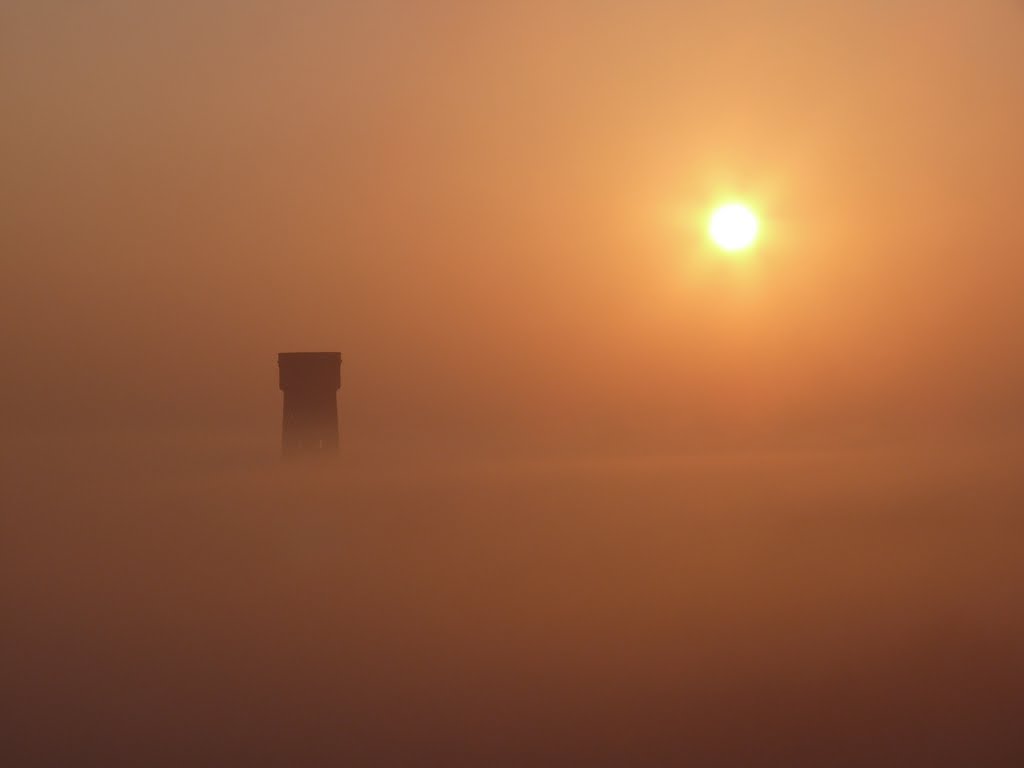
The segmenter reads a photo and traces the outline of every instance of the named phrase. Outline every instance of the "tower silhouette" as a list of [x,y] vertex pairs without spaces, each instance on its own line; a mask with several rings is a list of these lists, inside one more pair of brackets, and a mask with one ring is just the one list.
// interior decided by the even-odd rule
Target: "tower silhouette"
[[341,354],[334,352],[315,353],[301,352],[297,353],[279,353],[278,358],[280,388],[284,394],[282,437],[282,450],[285,457],[328,454],[338,451],[338,416],[336,392],[340,389],[340,376]]

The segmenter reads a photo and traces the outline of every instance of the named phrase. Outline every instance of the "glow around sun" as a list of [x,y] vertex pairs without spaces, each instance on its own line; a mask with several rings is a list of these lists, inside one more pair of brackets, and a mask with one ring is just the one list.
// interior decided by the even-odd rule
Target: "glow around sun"
[[757,241],[760,230],[760,222],[755,212],[749,207],[741,203],[729,203],[715,209],[709,221],[708,232],[711,241],[720,249],[729,253],[739,253],[750,249]]

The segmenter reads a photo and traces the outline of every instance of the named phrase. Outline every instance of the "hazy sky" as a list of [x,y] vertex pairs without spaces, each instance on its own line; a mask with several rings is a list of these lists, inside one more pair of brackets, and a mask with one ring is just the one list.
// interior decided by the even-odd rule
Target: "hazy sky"
[[[1019,765],[1024,664],[1021,435],[1024,431],[1024,6],[1015,0],[378,0],[269,3],[262,0],[0,0],[0,663],[1,765],[492,766]],[[342,461],[311,467],[279,463],[278,351],[342,351]],[[765,239],[747,259],[723,259],[707,245],[702,222],[718,201],[741,198],[762,212]]]
[[[342,425],[351,440],[557,443],[658,449],[723,441],[1016,429],[1024,414],[1020,283],[1024,273],[1024,8],[1011,0],[875,0],[478,2],[63,2],[8,0],[0,8],[0,250],[3,265],[4,403],[13,405],[12,428],[257,428],[273,438],[279,406],[274,355],[283,350],[343,351]],[[745,263],[720,260],[707,249],[699,224],[715,201],[738,196],[760,208],[766,240]]]

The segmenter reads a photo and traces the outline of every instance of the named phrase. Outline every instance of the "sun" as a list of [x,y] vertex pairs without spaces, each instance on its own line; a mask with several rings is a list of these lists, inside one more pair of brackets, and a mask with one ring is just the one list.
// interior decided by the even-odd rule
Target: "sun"
[[719,248],[728,253],[738,253],[748,250],[756,243],[760,230],[760,222],[755,212],[743,203],[729,203],[715,209],[709,221],[708,233],[713,243]]

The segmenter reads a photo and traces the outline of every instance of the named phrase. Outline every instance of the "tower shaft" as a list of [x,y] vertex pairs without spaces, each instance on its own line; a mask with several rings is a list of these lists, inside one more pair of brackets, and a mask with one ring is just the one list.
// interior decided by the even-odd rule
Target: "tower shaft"
[[340,386],[341,353],[281,353],[278,357],[280,387],[284,394],[282,430],[282,452],[285,457],[321,455],[337,452],[339,439],[337,398],[336,394]]

